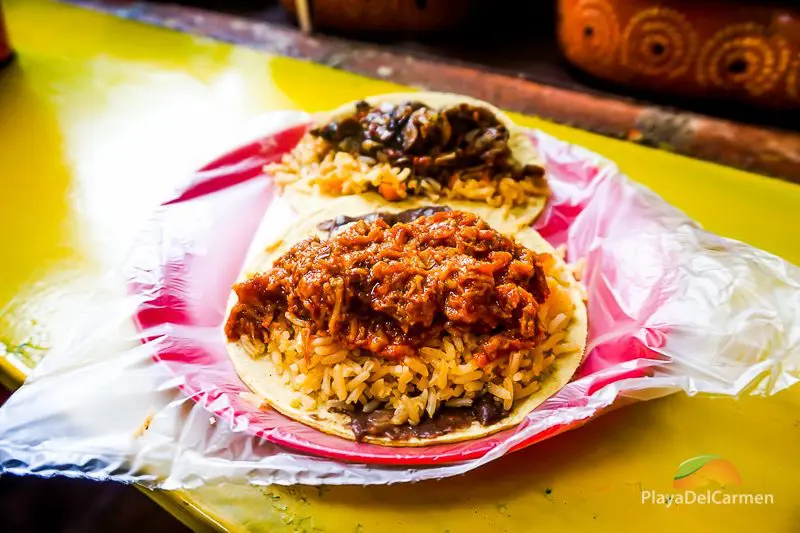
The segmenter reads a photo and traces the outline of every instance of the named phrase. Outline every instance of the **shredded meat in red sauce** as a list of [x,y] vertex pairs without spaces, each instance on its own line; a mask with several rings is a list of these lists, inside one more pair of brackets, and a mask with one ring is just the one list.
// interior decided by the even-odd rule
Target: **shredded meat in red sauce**
[[226,336],[235,341],[242,335],[263,339],[267,328],[276,317],[288,312],[304,322],[315,332],[327,332],[343,345],[368,351],[381,357],[396,359],[415,354],[419,345],[447,330],[482,335],[483,341],[476,361],[481,365],[517,350],[533,348],[544,335],[536,311],[549,295],[541,260],[537,254],[494,230],[473,214],[450,210],[421,217],[411,222],[392,225],[381,219],[371,221],[359,220],[323,241],[316,237],[301,241],[276,261],[271,269],[234,286],[239,300],[233,309],[226,325]]

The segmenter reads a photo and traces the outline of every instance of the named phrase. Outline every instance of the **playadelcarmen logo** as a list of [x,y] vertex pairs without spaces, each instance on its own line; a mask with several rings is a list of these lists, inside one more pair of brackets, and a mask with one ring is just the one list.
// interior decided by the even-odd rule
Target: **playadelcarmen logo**
[[641,504],[646,505],[657,505],[669,508],[684,505],[770,505],[774,503],[774,495],[770,493],[754,493],[741,490],[742,481],[738,471],[731,462],[716,455],[702,455],[686,460],[678,466],[673,482],[673,491],[665,492],[643,489],[641,493]]

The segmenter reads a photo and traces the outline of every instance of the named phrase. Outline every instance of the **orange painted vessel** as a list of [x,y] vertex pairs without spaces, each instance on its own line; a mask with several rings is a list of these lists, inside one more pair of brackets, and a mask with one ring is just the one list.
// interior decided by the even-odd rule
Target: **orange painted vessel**
[[722,98],[787,109],[800,109],[800,6],[752,1],[636,0],[559,0],[558,35],[563,52],[572,63],[595,76],[623,85],[668,94],[692,97]]

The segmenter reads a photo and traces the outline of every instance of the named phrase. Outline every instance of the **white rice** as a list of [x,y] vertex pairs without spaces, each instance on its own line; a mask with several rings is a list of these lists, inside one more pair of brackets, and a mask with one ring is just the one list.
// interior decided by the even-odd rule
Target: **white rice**
[[462,199],[485,202],[494,207],[507,207],[524,206],[533,198],[546,197],[549,193],[544,181],[537,177],[530,177],[520,180],[504,177],[485,180],[454,178],[445,186],[432,178],[412,178],[410,168],[393,167],[388,163],[380,163],[371,158],[334,151],[328,141],[306,134],[291,153],[285,155],[280,163],[268,164],[264,171],[274,176],[277,185],[284,187],[301,180],[325,194],[337,196],[359,194],[369,191],[377,191],[390,200],[401,200],[411,196],[423,196],[435,201],[445,198],[452,199]]
[[252,358],[267,358],[285,385],[294,391],[292,406],[312,411],[320,407],[352,409],[359,403],[363,411],[370,412],[376,409],[394,409],[393,423],[417,425],[425,414],[430,418],[444,405],[455,407],[471,406],[475,400],[484,394],[491,394],[509,410],[515,403],[540,389],[540,381],[554,360],[578,352],[582,347],[567,340],[567,332],[574,319],[574,304],[564,281],[548,274],[549,298],[539,309],[539,317],[546,332],[545,340],[532,350],[515,352],[506,357],[499,358],[480,368],[472,356],[479,353],[479,339],[476,335],[446,332],[419,349],[416,356],[397,361],[380,358],[361,350],[353,350],[337,345],[331,336],[311,336],[302,321],[288,314],[273,322],[268,329],[265,342],[242,336],[242,346]]

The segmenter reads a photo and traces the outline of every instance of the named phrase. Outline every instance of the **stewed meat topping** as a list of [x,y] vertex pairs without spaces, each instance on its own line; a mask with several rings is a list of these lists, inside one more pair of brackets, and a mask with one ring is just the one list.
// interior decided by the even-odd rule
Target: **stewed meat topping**
[[271,322],[281,315],[306,325],[311,332],[325,332],[335,337],[337,342],[352,349],[358,348],[384,358],[397,359],[414,355],[418,346],[445,331],[467,332],[482,336],[481,351],[474,357],[480,366],[509,353],[534,347],[544,334],[537,316],[538,307],[548,298],[548,288],[540,258],[537,254],[494,230],[475,215],[459,211],[446,211],[391,225],[381,219],[356,221],[324,240],[315,237],[301,241],[276,260],[272,268],[235,286],[238,299],[226,325],[228,339],[237,340],[243,335],[263,339]]
[[510,133],[490,109],[464,103],[436,110],[420,102],[410,101],[398,105],[386,104],[375,107],[364,101],[356,103],[354,115],[339,119],[314,129],[310,133],[331,143],[335,150],[365,157],[400,168],[410,168],[415,178],[432,178],[446,186],[451,179],[497,180],[504,177],[520,180],[527,178],[540,178],[544,185],[543,170],[540,166],[520,164],[513,156],[509,143]]

